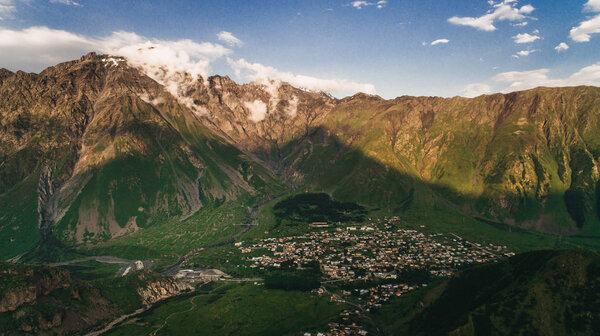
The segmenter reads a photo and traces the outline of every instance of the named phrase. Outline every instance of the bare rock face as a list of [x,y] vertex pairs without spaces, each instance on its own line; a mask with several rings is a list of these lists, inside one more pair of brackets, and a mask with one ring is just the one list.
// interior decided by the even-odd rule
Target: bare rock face
[[4,292],[0,296],[0,312],[14,311],[26,304],[35,304],[39,296],[47,295],[55,290],[68,287],[71,280],[69,273],[63,270],[46,268],[41,270],[33,270],[2,264],[0,267],[0,275],[10,283],[3,287]]
[[[194,287],[190,284],[184,281],[177,280],[170,278],[164,278],[160,280],[147,283],[144,287],[138,288],[137,293],[142,299],[143,305],[149,305],[164,299],[189,291],[193,291]],[[143,280],[145,277],[145,273],[141,273],[139,277]]]
[[0,312],[13,311],[22,305],[28,303],[32,303],[36,301],[37,296],[35,287],[28,287],[26,288],[21,288],[13,292],[6,293],[0,302]]
[[[2,280],[0,291],[0,312],[11,319],[3,319],[7,324],[0,324],[0,334],[8,333],[12,335],[17,330],[29,333],[59,335],[79,333],[114,319],[118,316],[129,313],[133,310],[190,290],[194,290],[192,285],[148,271],[139,271],[126,278],[119,278],[106,282],[88,282],[72,278],[68,271],[60,268],[30,266],[0,263],[0,276]],[[140,296],[131,302],[123,302],[123,297],[113,295],[111,286],[117,286],[132,293],[136,293]]]

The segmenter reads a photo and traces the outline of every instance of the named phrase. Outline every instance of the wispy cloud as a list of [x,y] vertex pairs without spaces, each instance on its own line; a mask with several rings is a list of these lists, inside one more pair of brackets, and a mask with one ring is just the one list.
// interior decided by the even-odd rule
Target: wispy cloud
[[485,94],[491,93],[491,87],[488,85],[484,83],[474,83],[467,85],[461,92],[462,96],[470,98],[479,96]]
[[228,58],[228,62],[233,69],[238,77],[270,86],[270,81],[274,80],[286,82],[296,87],[314,91],[320,91],[343,95],[361,92],[372,94],[376,92],[374,85],[366,83],[360,83],[343,79],[326,79],[280,71],[275,68],[257,63],[250,63],[243,59],[235,60]]
[[0,21],[11,18],[16,10],[15,4],[13,0],[0,0]]
[[374,2],[376,1],[371,2],[363,0],[361,0],[351,1],[350,6],[351,6],[359,10],[369,6],[374,6],[379,9],[380,9],[386,6],[388,2],[388,0],[381,0]]
[[93,51],[126,57],[130,65],[140,68],[150,77],[160,83],[183,104],[196,111],[196,107],[192,100],[184,96],[186,73],[193,78],[201,75],[206,77],[211,71],[211,64],[216,60],[230,54],[231,50],[221,45],[207,42],[199,43],[188,39],[176,40],[164,40],[148,38],[129,32],[119,31],[104,37],[94,38],[45,27],[32,27],[22,30],[0,29],[0,64],[15,69],[20,69],[30,71],[38,71],[50,65],[80,57],[82,54]]
[[96,41],[81,35],[74,34],[63,30],[56,30],[45,27],[32,27],[21,30],[0,29],[0,63],[5,67],[29,71],[38,71],[48,66],[67,60],[76,58],[87,52],[96,50]]
[[530,71],[514,72],[507,72],[496,75],[492,80],[499,83],[509,83],[509,86],[502,91],[507,92],[529,89],[540,86],[555,87],[585,85],[600,86],[600,62],[583,68],[566,78],[551,78],[549,75],[551,69],[539,69]]
[[364,7],[372,5],[373,4],[367,1],[363,1],[361,0],[359,1],[355,1],[351,2],[351,6],[357,9],[361,9]]
[[244,105],[249,112],[250,112],[250,114],[248,118],[249,119],[254,122],[258,122],[264,120],[265,117],[267,113],[267,104],[259,100],[256,100],[252,102],[245,102]]
[[492,8],[485,14],[479,17],[459,17],[455,16],[448,19],[448,22],[457,25],[468,26],[485,31],[494,31],[497,29],[494,24],[499,21],[520,21],[525,19],[527,14],[531,13],[536,9],[530,5],[525,5],[519,8],[517,0],[505,0],[498,3],[491,1],[489,2]]
[[450,40],[443,38],[445,39],[438,39],[430,43],[430,45],[435,46],[433,45],[442,44],[446,44],[450,42]]
[[512,56],[515,58],[525,57],[531,55],[533,53],[539,51],[534,49],[535,50],[523,50],[518,52],[514,55]]
[[492,79],[496,82],[503,83],[510,83],[509,87],[503,90],[505,92],[528,89],[540,86],[555,87],[585,85],[591,85],[600,86],[600,63],[583,68],[567,78],[550,78],[549,75],[550,69],[541,69],[529,71],[517,72],[508,72],[497,75]]
[[76,6],[82,6],[81,4],[75,1],[71,0],[49,0],[51,3],[60,4]]
[[222,31],[217,34],[217,36],[220,41],[224,41],[226,43],[230,46],[235,46],[239,47],[243,46],[243,42],[232,34],[231,32],[223,31]]
[[381,0],[376,3],[378,9],[380,9],[384,7],[387,4],[387,0]]
[[551,70],[546,68],[527,71],[514,71],[501,73],[493,77],[486,83],[473,83],[466,86],[461,92],[465,97],[473,97],[480,94],[492,92],[492,86],[497,89],[493,90],[506,93],[530,89],[541,86],[546,87],[559,87],[584,85],[595,86],[600,86],[600,62],[586,67],[585,67],[567,77],[561,78],[554,78],[550,76]]
[[595,16],[591,18],[580,23],[577,27],[573,27],[570,31],[569,35],[572,40],[576,42],[589,42],[592,34],[600,33],[600,0],[589,0],[584,6],[584,11],[588,12],[599,13]]
[[541,38],[540,37],[540,36],[533,34],[535,35],[533,35],[526,33],[521,33],[512,37],[515,42],[515,43],[520,44],[531,43]]

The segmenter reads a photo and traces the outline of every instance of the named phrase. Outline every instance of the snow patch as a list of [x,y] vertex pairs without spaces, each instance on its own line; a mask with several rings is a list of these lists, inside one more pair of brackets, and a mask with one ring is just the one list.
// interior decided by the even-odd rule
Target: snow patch
[[102,60],[105,64],[106,62],[105,66],[110,66],[111,64],[115,66],[119,66],[119,62],[124,62],[125,60],[124,58],[120,57],[109,57],[107,58],[103,58]]

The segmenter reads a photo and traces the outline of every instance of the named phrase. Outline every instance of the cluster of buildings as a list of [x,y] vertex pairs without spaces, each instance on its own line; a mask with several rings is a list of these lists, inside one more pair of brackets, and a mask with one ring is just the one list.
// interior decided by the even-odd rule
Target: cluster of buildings
[[[470,242],[454,234],[428,234],[411,229],[395,228],[394,222],[397,218],[387,218],[377,223],[363,225],[332,228],[322,229],[296,236],[263,239],[252,243],[238,243],[237,245],[251,268],[262,269],[271,269],[293,264],[298,267],[318,260],[322,273],[322,287],[315,291],[320,295],[330,295],[330,301],[350,303],[356,306],[358,310],[342,312],[341,320],[347,324],[332,326],[322,335],[366,335],[366,331],[358,326],[350,324],[353,315],[377,308],[394,296],[399,296],[415,289],[427,286],[427,280],[415,280],[414,274],[421,274],[416,279],[432,277],[445,277],[449,276],[465,265],[492,262],[503,256],[509,256],[513,254],[507,251],[506,246]],[[353,283],[365,287],[339,286]],[[332,287],[339,288],[334,293],[327,291]]]
[[402,229],[390,230],[391,226],[387,225],[382,229],[375,225],[371,226],[351,226],[324,231],[314,231],[298,236],[267,238],[251,244],[239,244],[240,251],[248,256],[244,259],[250,262],[250,267],[260,269],[280,267],[284,263],[293,263],[299,266],[318,260],[323,274],[323,282],[334,281],[364,281],[399,278],[405,271],[426,270],[433,276],[442,277],[449,276],[462,266],[475,263],[486,263],[508,254],[505,246],[487,245],[470,242],[452,234],[427,234],[414,230]]
[[357,336],[365,336],[369,334],[364,328],[354,323],[350,324],[344,324],[333,322],[328,324],[329,328],[326,332],[318,332],[314,333],[308,332],[303,333],[304,336],[350,336],[348,335]]

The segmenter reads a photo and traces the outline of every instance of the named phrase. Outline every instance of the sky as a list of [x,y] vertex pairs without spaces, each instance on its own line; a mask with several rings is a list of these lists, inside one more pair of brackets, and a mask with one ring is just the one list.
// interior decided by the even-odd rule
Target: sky
[[0,0],[0,68],[38,72],[57,63],[78,58],[91,51],[127,57],[131,64],[153,71],[167,68],[172,75],[178,71],[185,71],[193,75],[227,75],[238,82],[277,80],[307,89],[328,92],[339,98],[359,92],[377,94],[388,99],[404,95],[452,97],[457,95],[469,97],[496,92],[508,92],[542,86],[600,85],[600,0],[339,0],[202,0],[138,1],[116,0]]

